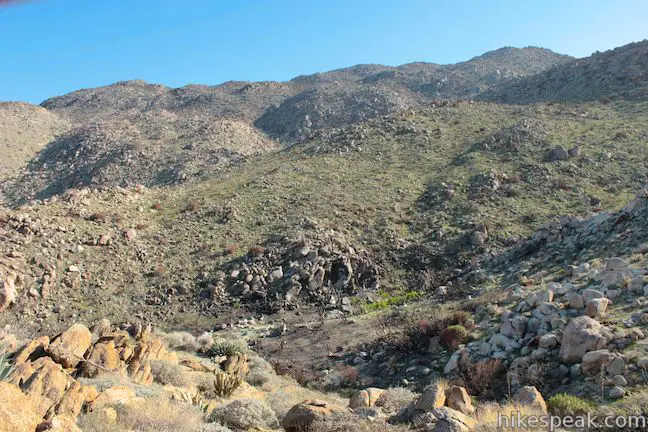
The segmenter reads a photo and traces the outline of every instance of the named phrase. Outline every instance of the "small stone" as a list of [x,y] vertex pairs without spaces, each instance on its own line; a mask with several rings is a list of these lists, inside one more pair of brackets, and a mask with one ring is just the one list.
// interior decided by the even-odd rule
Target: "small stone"
[[588,302],[586,306],[585,313],[588,317],[595,318],[603,316],[607,310],[608,306],[612,301],[606,298],[595,298]]
[[613,382],[615,386],[623,387],[627,385],[627,381],[625,377],[622,375],[615,375],[612,379]]
[[610,398],[614,399],[618,399],[624,397],[626,393],[625,389],[621,387],[617,386],[614,387],[610,389],[608,394]]
[[136,230],[132,228],[126,231],[124,235],[127,240],[130,241],[134,240],[136,236]]

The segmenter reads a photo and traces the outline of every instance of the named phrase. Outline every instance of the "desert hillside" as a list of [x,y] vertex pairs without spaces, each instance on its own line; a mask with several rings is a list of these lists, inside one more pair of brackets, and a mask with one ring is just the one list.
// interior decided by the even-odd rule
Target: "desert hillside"
[[[503,48],[455,65],[416,63],[401,66],[363,65],[296,78],[282,83],[229,82],[216,86],[192,85],[176,89],[137,80],[50,98],[39,107],[20,103],[0,103],[1,188],[0,229],[0,432],[206,432],[497,431],[497,413],[615,418],[648,416],[648,196],[648,102],[644,96],[645,41],[577,60],[539,48]],[[643,430],[616,424],[609,430]]]

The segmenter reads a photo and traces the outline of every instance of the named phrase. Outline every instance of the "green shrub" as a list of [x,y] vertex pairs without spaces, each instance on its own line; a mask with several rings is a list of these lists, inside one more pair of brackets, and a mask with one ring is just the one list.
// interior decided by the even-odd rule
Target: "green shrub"
[[246,352],[246,347],[242,343],[234,341],[229,341],[224,340],[220,341],[215,341],[209,350],[209,354],[213,357],[217,357],[221,356],[230,357],[242,353]]
[[591,402],[574,395],[562,393],[553,396],[547,400],[547,405],[550,412],[555,415],[560,416],[564,416],[571,415],[569,416],[586,414],[587,412],[591,412],[595,409],[595,405]]

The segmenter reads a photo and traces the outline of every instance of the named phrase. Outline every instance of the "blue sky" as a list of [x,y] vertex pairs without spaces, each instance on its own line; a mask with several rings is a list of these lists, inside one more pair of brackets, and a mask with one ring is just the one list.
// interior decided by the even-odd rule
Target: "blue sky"
[[77,89],[109,84],[118,80],[139,79],[176,87],[191,83],[216,84],[229,80],[286,80],[295,76],[364,63],[401,64],[414,61],[455,63],[503,46],[540,46],[578,57],[647,38],[648,0],[544,0],[540,1],[522,0],[316,0],[186,0],[182,1],[148,0],[41,0],[0,3],[0,100],[22,100],[34,103]]

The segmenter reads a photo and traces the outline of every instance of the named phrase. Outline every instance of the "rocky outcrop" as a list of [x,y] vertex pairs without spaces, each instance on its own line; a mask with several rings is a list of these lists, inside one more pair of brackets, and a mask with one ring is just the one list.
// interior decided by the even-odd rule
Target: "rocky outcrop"
[[42,420],[42,416],[37,413],[33,402],[30,397],[22,392],[19,387],[6,382],[0,381],[0,432],[34,432]]
[[254,247],[242,258],[231,263],[225,272],[212,282],[211,291],[215,301],[222,300],[224,295],[251,303],[259,302],[272,309],[287,307],[292,308],[301,301],[318,304],[349,311],[349,303],[344,304],[344,297],[356,293],[361,290],[375,290],[379,285],[380,269],[368,252],[353,246],[338,232],[321,227],[314,221],[306,220],[298,235],[285,236],[261,246]]

